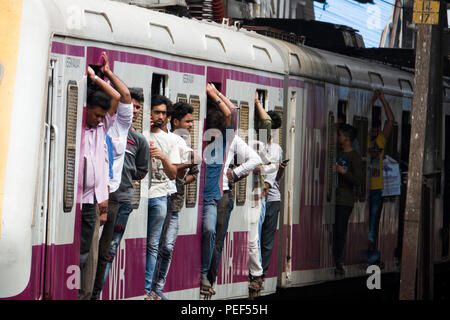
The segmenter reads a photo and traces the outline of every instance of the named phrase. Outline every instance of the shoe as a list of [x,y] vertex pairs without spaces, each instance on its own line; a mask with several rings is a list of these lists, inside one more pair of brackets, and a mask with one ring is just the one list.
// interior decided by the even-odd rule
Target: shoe
[[155,291],[153,292],[157,295],[156,296],[160,298],[159,300],[170,300],[160,291]]
[[261,276],[257,276],[257,277],[250,276],[249,288],[254,290],[258,290],[258,291],[263,289],[264,287],[264,285],[263,280]]

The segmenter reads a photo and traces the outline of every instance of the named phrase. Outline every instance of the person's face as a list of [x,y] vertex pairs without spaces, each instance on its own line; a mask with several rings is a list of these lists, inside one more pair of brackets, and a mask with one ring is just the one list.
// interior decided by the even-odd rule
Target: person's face
[[189,131],[190,131],[193,125],[193,119],[192,114],[188,113],[180,120],[174,119],[174,123],[175,129],[183,129]]
[[162,128],[164,124],[167,117],[167,108],[165,104],[159,104],[161,105],[154,106],[151,111],[151,116],[153,120],[153,123],[154,127],[161,128]]
[[133,124],[136,121],[139,116],[143,106],[143,103],[134,99],[132,99],[133,109],[133,120],[132,118]]
[[87,126],[91,128],[94,128],[98,126],[104,119],[108,111],[105,110],[98,106],[88,106],[87,108],[85,121]]

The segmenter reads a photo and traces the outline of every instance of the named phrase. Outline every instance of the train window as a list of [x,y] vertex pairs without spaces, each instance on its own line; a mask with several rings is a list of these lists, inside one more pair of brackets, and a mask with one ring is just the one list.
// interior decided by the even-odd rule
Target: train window
[[[141,181],[135,181],[133,185],[134,190],[132,202],[132,206],[133,210],[138,208],[140,203],[141,187]],[[142,110],[139,114],[139,116],[133,124],[133,128],[134,128],[141,133],[142,133],[143,125],[143,114]],[[139,88],[142,93],[144,89]]]
[[365,117],[354,116],[353,121],[353,126],[356,128],[357,132],[356,140],[354,143],[355,147],[357,145],[359,146],[359,150],[357,150],[361,155],[362,157],[366,157],[367,155],[368,141],[368,119]]
[[256,91],[258,95],[259,101],[260,99],[261,104],[266,111],[267,109],[266,100],[267,96],[267,92],[265,90],[257,89]]
[[338,108],[337,112],[338,116],[338,124],[345,123],[347,123],[348,105],[348,101],[343,100],[339,100],[338,103]]
[[[249,106],[247,102],[242,102],[242,100],[240,104],[239,119],[239,137],[242,138],[248,145],[248,140],[249,118]],[[244,178],[237,183],[237,187],[236,206],[244,206],[246,198],[246,194],[247,178]]]
[[166,89],[167,85],[168,77],[167,75],[157,74],[158,73],[153,73],[152,77],[151,90],[151,96],[159,94],[160,95],[166,95]]
[[372,120],[371,124],[372,128],[376,127],[377,125],[380,126],[381,126],[381,122],[382,112],[381,107],[377,106],[373,106],[372,109]]
[[66,116],[66,134],[65,157],[64,191],[63,193],[64,205],[64,212],[69,212],[73,209],[74,200],[75,167],[76,153],[76,139],[77,117],[78,95],[78,87],[76,81],[69,81],[67,89]]
[[390,136],[388,137],[385,149],[385,154],[390,156],[395,159],[398,160],[398,153],[397,149],[398,145],[398,124],[399,123],[395,122]]
[[[191,148],[197,152],[198,146],[199,129],[200,109],[200,98],[197,96],[190,96],[190,100],[189,102],[192,107],[194,111],[192,115],[193,117],[193,125],[191,129],[190,135],[191,141]],[[185,193],[186,195],[185,204],[187,208],[191,208],[195,207],[197,199],[197,180],[193,180],[195,181],[186,186]]]
[[333,191],[333,184],[334,176],[333,169],[335,161],[336,143],[336,139],[335,118],[334,114],[330,110],[328,117],[328,143],[327,172],[327,201],[331,203]]
[[[232,192],[233,201],[235,204],[236,200],[236,187],[237,186],[233,185]],[[230,98],[230,102],[237,107],[238,105],[238,101],[231,99]],[[235,154],[235,163],[234,161],[235,165],[237,162],[237,158]]]

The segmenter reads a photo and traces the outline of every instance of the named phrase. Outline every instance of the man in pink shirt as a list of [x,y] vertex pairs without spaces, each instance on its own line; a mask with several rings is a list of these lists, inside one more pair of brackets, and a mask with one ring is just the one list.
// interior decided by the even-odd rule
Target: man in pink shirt
[[97,214],[97,206],[100,214],[100,224],[103,225],[107,219],[107,213],[109,193],[108,157],[106,143],[106,135],[116,118],[116,112],[119,101],[126,97],[130,98],[128,89],[110,70],[107,55],[103,53],[103,57],[105,62],[100,71],[109,78],[114,88],[97,76],[92,68],[88,67],[88,88],[87,107],[85,117],[84,148],[83,160],[83,173],[82,218],[80,252],[80,263],[81,279],[83,283],[84,268],[89,255],[96,224]]

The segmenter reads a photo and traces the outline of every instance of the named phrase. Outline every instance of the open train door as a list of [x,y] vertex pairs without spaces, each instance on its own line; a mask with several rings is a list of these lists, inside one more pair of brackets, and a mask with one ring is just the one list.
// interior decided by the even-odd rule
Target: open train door
[[46,132],[43,144],[44,154],[41,164],[41,183],[42,187],[38,195],[43,209],[42,216],[46,216],[45,227],[45,243],[43,283],[45,299],[77,299],[79,284],[79,246],[81,207],[79,201],[78,179],[82,124],[83,120],[83,107],[86,101],[85,50],[83,46],[71,45],[53,40],[52,45],[49,70],[49,91],[46,120],[44,127]]

